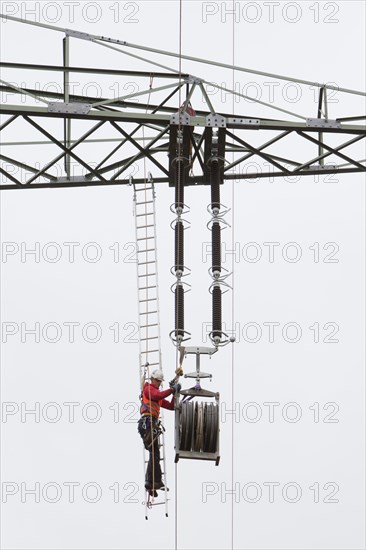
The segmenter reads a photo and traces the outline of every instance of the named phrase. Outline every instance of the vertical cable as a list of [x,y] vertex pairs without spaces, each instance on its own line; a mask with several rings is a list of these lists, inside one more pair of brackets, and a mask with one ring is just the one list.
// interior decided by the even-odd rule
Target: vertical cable
[[[182,53],[182,0],[179,0],[179,97],[178,114],[180,114],[181,98]],[[175,550],[178,550],[178,472],[177,463],[175,463],[175,525],[174,529],[175,533],[175,537],[174,546]],[[180,191],[181,182],[180,180],[182,173],[179,169],[178,174],[178,181],[176,182]],[[179,356],[177,346],[176,351],[176,369],[178,368]],[[181,157],[181,147],[182,145],[179,140],[178,147],[179,147],[178,156]],[[180,254],[179,249],[180,239],[178,239],[178,250],[177,254],[179,259]],[[178,134],[181,129],[180,117],[179,118]],[[176,317],[176,328],[177,326],[178,320]],[[175,311],[178,312],[178,307]],[[182,207],[183,210],[183,204]],[[177,312],[176,315],[177,318]]]
[[178,478],[178,465],[179,464],[175,463],[175,547],[174,545],[175,550],[178,550],[178,502],[177,498]]
[[[233,67],[232,72],[232,89],[235,90],[235,8],[235,0],[232,0],[232,11],[233,15],[232,34],[232,63]],[[231,322],[233,331],[235,325],[234,308],[235,303],[234,298],[235,286],[235,282],[234,278],[235,274],[234,269],[235,265],[234,260],[234,253],[232,256],[232,264],[231,268],[232,274],[232,283],[231,308],[232,317]],[[232,250],[234,250],[235,226],[235,190],[235,181],[233,178],[232,185],[232,222],[231,226],[232,246]],[[231,450],[231,487],[234,488],[234,415],[232,415],[231,422],[232,441]],[[231,378],[232,382],[231,389],[231,406],[234,411],[234,347],[232,344],[231,349]],[[234,494],[232,491],[231,498],[231,549],[234,550]],[[233,93],[232,98],[232,106],[233,116],[235,113],[235,97]],[[235,153],[233,151],[232,156],[234,162]]]

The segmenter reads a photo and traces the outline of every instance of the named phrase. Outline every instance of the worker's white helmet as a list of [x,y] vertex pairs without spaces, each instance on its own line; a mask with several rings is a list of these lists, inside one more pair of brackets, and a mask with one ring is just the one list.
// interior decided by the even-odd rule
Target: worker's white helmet
[[157,369],[153,371],[151,375],[151,378],[158,380],[162,382],[164,381],[164,375],[162,370]]

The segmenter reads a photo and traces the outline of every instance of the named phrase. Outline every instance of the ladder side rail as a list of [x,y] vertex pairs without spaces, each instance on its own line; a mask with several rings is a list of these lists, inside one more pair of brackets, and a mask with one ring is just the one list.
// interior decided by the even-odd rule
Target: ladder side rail
[[[143,389],[143,384],[144,368],[142,362],[141,330],[141,311],[139,298],[140,290],[139,286],[140,282],[138,260],[136,263],[137,285],[137,291],[138,313],[138,323],[139,345],[139,378],[140,396]],[[138,224],[136,215],[137,205],[137,192],[136,187],[134,187],[133,206],[133,210],[135,221],[135,234],[136,248],[138,245]],[[146,450],[144,444],[142,448],[143,466],[143,479],[145,479],[146,459]],[[145,497],[145,515],[146,521],[148,518],[148,501]]]
[[[160,314],[159,295],[158,261],[157,252],[157,241],[156,218],[156,206],[155,199],[156,197],[154,185],[152,182],[152,197],[153,201],[152,205],[153,215],[154,232],[155,240],[154,238],[155,260],[156,283],[157,313],[157,321],[158,325],[157,329],[158,337],[159,359],[161,371],[163,368],[161,346]],[[166,462],[165,441],[164,430],[161,435],[162,447],[161,446],[162,454],[161,458],[163,465],[163,472],[164,485],[167,489],[167,474]],[[167,490],[164,490],[165,513],[168,518],[168,505]],[[164,414],[161,410],[161,421],[164,427]]]
[[[155,194],[153,182],[149,188],[145,183],[140,185],[135,185],[134,202],[135,228],[135,235],[137,251],[137,260],[136,264],[137,274],[137,282],[139,333],[140,388],[143,389],[143,380],[145,379],[146,363],[150,362],[151,354],[158,354],[158,358],[153,360],[154,367],[162,369],[161,337],[160,324],[159,291],[158,280],[157,245]],[[164,432],[162,432],[159,441],[161,453],[160,460],[163,465],[163,476],[165,488],[167,484],[165,443]],[[152,338],[158,341],[153,349],[148,349],[150,339],[148,333],[150,327],[148,310],[153,312],[156,317],[151,325],[157,328],[157,334]],[[158,504],[165,504],[165,513],[168,517],[168,504],[167,491],[164,489],[164,501]],[[143,447],[144,476],[147,461],[146,457],[147,451]],[[139,203],[135,194],[139,191],[145,191],[144,199],[139,198]],[[147,497],[145,503],[145,516],[147,520],[149,507]],[[155,297],[148,298],[150,290],[155,288]],[[142,306],[147,300],[150,305],[146,312]],[[161,412],[160,419],[163,425],[165,415]],[[149,222],[143,220],[144,215],[149,217]],[[142,265],[145,270],[144,274],[139,271]],[[148,253],[152,256],[152,260],[147,260]],[[152,269],[152,273],[149,273],[148,264]],[[141,207],[145,207],[145,212],[141,212]],[[141,298],[145,290],[146,298]],[[153,205],[148,210],[146,205]],[[142,327],[144,331],[144,337],[142,337]],[[144,250],[139,251],[139,245]],[[141,236],[142,229],[145,234]],[[141,345],[144,340],[145,346]],[[144,261],[144,251],[146,256]],[[147,230],[151,228],[151,232]]]

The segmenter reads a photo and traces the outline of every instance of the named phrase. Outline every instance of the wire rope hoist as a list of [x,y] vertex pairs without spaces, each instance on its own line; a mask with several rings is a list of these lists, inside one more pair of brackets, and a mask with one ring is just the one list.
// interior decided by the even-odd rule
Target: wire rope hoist
[[[205,378],[212,378],[212,375],[201,371],[201,356],[206,354],[210,357],[217,352],[218,348],[232,341],[222,329],[222,296],[230,287],[226,280],[231,274],[221,266],[221,230],[228,225],[224,218],[229,210],[220,202],[220,186],[223,181],[223,175],[225,158],[225,128],[213,128],[210,116],[202,137],[205,143],[204,152],[204,169],[205,179],[211,190],[211,201],[207,208],[211,217],[206,227],[211,231],[212,262],[209,272],[211,279],[209,290],[212,296],[212,331],[208,334],[213,347],[189,346],[182,345],[190,338],[191,334],[185,330],[184,317],[184,296],[191,286],[183,280],[191,272],[184,264],[184,233],[190,224],[183,216],[189,212],[189,208],[184,202],[185,181],[189,173],[192,148],[195,144],[189,114],[180,112],[172,117],[170,135],[170,180],[175,189],[175,202],[170,209],[176,216],[171,225],[175,234],[175,260],[171,272],[177,278],[171,289],[174,294],[175,308],[175,329],[169,334],[180,353],[180,367],[185,356],[194,355],[196,359],[196,370],[183,376],[195,379],[195,387],[181,390],[180,399],[176,399],[175,416],[175,462],[181,458],[207,460],[215,461],[217,466],[220,460],[219,443],[219,420],[220,398],[219,392],[208,391],[202,387],[201,380]],[[176,377],[171,383],[178,381]]]

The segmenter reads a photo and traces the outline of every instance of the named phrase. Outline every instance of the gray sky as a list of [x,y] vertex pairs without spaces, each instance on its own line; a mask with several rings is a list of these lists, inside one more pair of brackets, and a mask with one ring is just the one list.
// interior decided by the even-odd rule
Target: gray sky
[[[122,187],[1,192],[1,395],[3,404],[1,421],[2,547],[7,550],[172,549],[175,542],[175,500],[178,512],[178,549],[355,550],[364,548],[364,229],[365,179],[362,173],[290,179],[227,182],[222,189],[222,202],[232,209],[226,218],[233,228],[223,232],[223,264],[230,272],[234,265],[234,291],[224,295],[223,317],[227,331],[234,330],[238,341],[201,365],[215,376],[206,386],[221,393],[221,462],[179,461],[175,486],[173,414],[165,414],[170,504],[169,519],[157,505],[145,522],[141,441],[136,430],[138,392],[137,294],[131,188]],[[235,2],[235,65],[363,91],[365,81],[364,2]],[[179,49],[179,2],[9,2],[3,1],[1,12],[173,52]],[[192,291],[186,297],[186,327],[192,334],[191,345],[207,344],[206,325],[211,320],[207,247],[211,234],[207,231],[209,190],[194,186],[185,193],[192,227],[186,234],[186,263],[192,270]],[[232,64],[232,2],[183,2],[182,53]],[[173,262],[172,189],[157,184],[157,222],[163,366],[168,380],[174,374],[175,350],[167,336],[174,326],[171,266]],[[1,56],[4,61],[60,65],[62,34],[1,20]],[[316,117],[317,102],[312,88],[235,72],[235,90],[308,117]],[[71,40],[71,64],[145,70],[148,65],[85,41]],[[140,91],[147,81],[74,75],[75,92],[99,96]],[[2,80],[56,91],[62,87],[61,77],[56,74],[3,70]],[[364,98],[334,92],[329,98],[329,119],[363,113]],[[182,70],[231,89],[233,72],[183,60]],[[282,118],[271,110],[238,97],[234,112],[250,116]],[[27,145],[26,160],[42,164],[57,153],[51,144],[40,149]],[[4,133],[4,142],[39,138],[36,133],[20,125]],[[233,110],[232,98],[208,88],[209,95],[222,112]],[[90,161],[99,158],[108,145],[85,145],[82,150]],[[278,153],[304,157],[301,141]],[[178,70],[178,59],[155,55],[157,61]],[[61,121],[46,120],[45,126],[62,133]],[[72,128],[76,135],[88,126],[82,121]],[[133,167],[135,177],[143,177],[143,165]],[[15,155],[13,146],[3,146],[3,155]],[[186,372],[195,369],[189,358],[183,365]],[[205,107],[198,94],[192,106]],[[104,129],[97,137],[112,137]],[[26,492],[35,488],[39,497]]]

